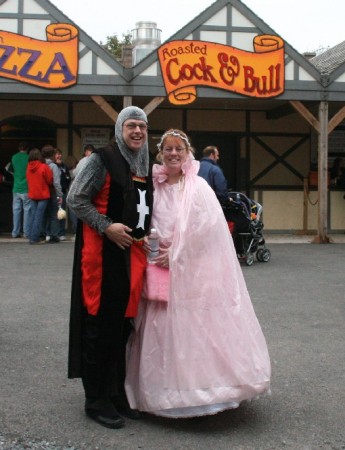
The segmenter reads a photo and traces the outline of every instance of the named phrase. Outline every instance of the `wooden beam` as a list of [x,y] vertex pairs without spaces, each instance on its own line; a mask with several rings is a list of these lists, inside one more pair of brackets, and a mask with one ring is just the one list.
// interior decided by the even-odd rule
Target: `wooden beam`
[[161,104],[165,99],[165,97],[156,97],[150,101],[143,109],[147,116]]
[[320,133],[320,123],[306,107],[299,101],[290,101],[291,104],[300,115],[305,118],[308,123],[319,133]]
[[329,122],[328,125],[328,134],[332,132],[343,120],[345,117],[345,107],[343,107],[335,114]]
[[123,108],[125,108],[129,106],[132,106],[132,97],[130,96],[124,96],[123,101]]
[[328,102],[322,101],[319,106],[319,114],[320,132],[318,140],[318,234],[313,241],[315,243],[329,243],[330,241],[329,237],[327,237],[327,228],[328,206],[327,198],[328,186]]
[[[117,121],[118,114],[106,100],[101,96],[91,96],[92,100],[115,122]],[[165,97],[156,97],[150,101],[143,109],[147,116],[161,104],[165,99]],[[124,108],[132,105],[132,96],[124,96],[123,101],[123,106]]]
[[106,100],[101,96],[91,96],[92,100],[111,118],[114,122],[116,122],[118,115],[118,114]]

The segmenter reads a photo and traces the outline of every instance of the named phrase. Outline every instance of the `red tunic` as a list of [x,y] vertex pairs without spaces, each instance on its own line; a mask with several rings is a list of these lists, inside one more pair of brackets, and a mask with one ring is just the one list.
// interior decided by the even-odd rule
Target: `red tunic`
[[[82,251],[82,261],[81,259],[82,275],[83,303],[89,314],[96,316],[100,306],[102,286],[103,254],[103,246],[104,238],[97,233],[97,231],[84,223],[83,226],[83,237],[84,245]],[[139,301],[142,288],[143,277],[146,266],[146,257],[142,249],[143,240],[136,241],[135,239],[130,251],[130,296],[126,311],[126,317],[135,317],[137,314]],[[105,183],[102,189],[94,199],[93,202],[97,210],[102,214],[106,214],[107,210],[110,188],[111,177],[107,173]],[[136,176],[134,180],[139,181]]]

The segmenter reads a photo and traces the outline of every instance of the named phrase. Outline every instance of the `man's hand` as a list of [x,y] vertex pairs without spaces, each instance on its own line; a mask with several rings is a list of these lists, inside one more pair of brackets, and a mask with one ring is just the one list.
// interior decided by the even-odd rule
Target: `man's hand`
[[133,230],[122,223],[113,223],[105,229],[104,233],[108,238],[110,240],[116,244],[120,248],[123,250],[131,245],[134,239],[128,234]]

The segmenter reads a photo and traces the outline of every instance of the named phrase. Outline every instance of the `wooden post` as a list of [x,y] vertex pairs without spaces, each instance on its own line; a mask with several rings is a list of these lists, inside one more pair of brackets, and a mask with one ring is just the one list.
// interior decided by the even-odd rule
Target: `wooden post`
[[327,195],[328,187],[328,103],[325,101],[321,101],[319,108],[319,115],[320,131],[318,139],[318,233],[313,242],[316,243],[328,243],[331,241],[327,236],[327,225],[328,203]]
[[132,97],[130,96],[124,96],[123,99],[123,108],[125,108],[129,106],[132,106]]
[[304,178],[304,183],[303,202],[303,230],[306,234],[308,231],[308,189],[309,191],[308,182],[308,178]]
[[321,101],[319,107],[319,119],[318,121],[300,101],[290,101],[291,104],[301,116],[305,118],[308,122],[318,133],[318,233],[313,242],[316,243],[328,243],[332,241],[327,235],[328,199],[328,135],[342,122],[345,117],[345,107],[341,108],[332,118],[328,124],[328,103],[325,101]]

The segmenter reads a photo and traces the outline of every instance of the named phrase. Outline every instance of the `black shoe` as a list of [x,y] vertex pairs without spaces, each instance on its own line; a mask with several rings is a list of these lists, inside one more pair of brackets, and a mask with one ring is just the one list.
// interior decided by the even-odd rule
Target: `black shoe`
[[132,420],[137,420],[141,419],[141,415],[139,411],[135,409],[132,409],[128,406],[129,407],[126,406],[122,407],[118,407],[117,409],[120,415]]
[[61,242],[60,241],[60,239],[58,237],[54,236],[50,236],[50,238],[48,242],[48,243],[52,244]]
[[85,404],[85,411],[87,416],[101,425],[108,428],[114,429],[118,429],[124,427],[125,421],[121,415],[117,411],[113,404],[108,400],[101,399],[95,400],[87,398]]
[[108,428],[114,429],[118,429],[124,427],[125,423],[125,420],[118,413],[116,416],[112,415],[111,417],[102,415],[102,413],[96,410],[86,410],[86,412],[87,416],[101,425]]
[[111,399],[116,409],[119,413],[120,415],[130,419],[133,420],[137,420],[141,418],[141,415],[139,411],[135,409],[131,409],[127,400],[127,398],[123,399],[123,398],[119,399],[119,397],[115,397]]

